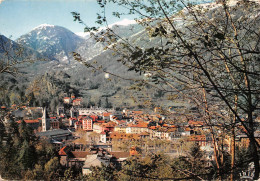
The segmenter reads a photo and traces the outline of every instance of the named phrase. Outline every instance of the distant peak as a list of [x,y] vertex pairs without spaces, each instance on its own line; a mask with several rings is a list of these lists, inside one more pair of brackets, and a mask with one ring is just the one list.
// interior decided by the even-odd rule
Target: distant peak
[[112,24],[108,26],[110,26],[111,27],[115,25],[126,26],[132,24],[136,24],[138,23],[134,20],[124,19],[120,21]]
[[88,32],[78,32],[74,33],[78,36],[79,36],[83,38],[89,37],[90,35],[90,33]]
[[[124,19],[122,20],[109,25],[108,27],[111,28],[114,26],[127,26],[132,24],[136,24],[138,23],[134,20]],[[76,32],[75,34],[79,36],[84,38],[89,37],[90,33],[88,32]],[[101,27],[100,26],[99,31],[106,30],[107,27]]]
[[37,29],[41,29],[49,27],[53,27],[52,28],[56,26],[54,25],[46,24],[42,24],[38,26],[33,29],[33,30]]

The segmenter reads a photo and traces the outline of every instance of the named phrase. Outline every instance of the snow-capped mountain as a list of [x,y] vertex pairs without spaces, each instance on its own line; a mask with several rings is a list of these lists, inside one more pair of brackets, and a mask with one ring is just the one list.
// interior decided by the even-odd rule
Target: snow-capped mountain
[[[142,31],[143,31],[144,28],[133,20],[125,20],[112,24],[107,27],[103,27],[99,29],[99,31],[93,33],[99,37],[103,37],[102,36],[103,33],[104,35],[108,28],[109,29],[113,31],[119,38],[120,36],[119,40],[120,42],[120,38],[128,39]],[[78,50],[79,53],[87,60],[89,60],[105,52],[104,48],[109,45],[104,42],[97,42],[95,38],[96,37],[91,36],[89,32],[78,32],[80,33],[75,33],[79,36],[80,36],[86,40],[84,46],[80,46]]]
[[75,34],[80,37],[86,39],[90,38],[90,33],[88,32],[76,32]]
[[[122,20],[117,22],[109,25],[108,28],[115,30],[115,29],[124,28],[124,26],[127,27],[128,31],[129,31],[134,28],[132,27],[136,27],[138,26],[136,21],[134,20],[124,19]],[[90,38],[90,33],[88,32],[78,32],[76,33],[75,34],[85,39],[86,39]],[[105,30],[106,28],[107,27],[103,27],[99,28],[99,29],[97,33],[101,33],[100,32]]]
[[109,27],[112,27],[116,25],[121,26],[127,26],[135,24],[136,24],[138,23],[134,20],[124,19],[120,21],[109,25]]
[[22,36],[18,39],[17,40],[18,43],[24,45],[33,49],[37,51],[54,60],[58,60],[59,62],[68,63],[69,63],[72,57],[71,52],[76,50],[84,41],[84,39],[83,39],[64,27],[52,25],[44,24],[41,25],[35,28],[30,32],[29,33]]

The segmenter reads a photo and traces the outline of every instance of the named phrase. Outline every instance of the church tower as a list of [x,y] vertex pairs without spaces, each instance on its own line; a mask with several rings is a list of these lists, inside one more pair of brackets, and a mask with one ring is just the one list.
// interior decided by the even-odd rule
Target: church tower
[[49,125],[50,123],[46,108],[44,106],[43,110],[42,121],[42,132],[44,132],[48,130],[49,130]]

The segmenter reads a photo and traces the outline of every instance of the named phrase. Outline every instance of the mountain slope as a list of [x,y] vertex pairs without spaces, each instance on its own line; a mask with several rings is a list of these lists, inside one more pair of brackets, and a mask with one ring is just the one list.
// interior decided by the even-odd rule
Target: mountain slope
[[19,55],[19,57],[24,58],[38,58],[42,55],[39,52],[35,51],[32,49],[24,46],[8,38],[3,35],[0,34],[0,56],[1,58],[5,57],[8,58],[8,55],[10,59],[11,57],[9,56],[15,56],[14,57]]
[[[98,31],[91,36],[89,33],[81,34],[83,33],[78,33],[80,37],[81,36],[86,40],[77,50],[77,52],[81,54],[82,57],[87,60],[90,60],[96,56],[98,56],[103,53],[105,52],[104,48],[109,45],[104,41],[101,41],[97,42],[97,37],[99,38],[104,37],[104,36],[107,32],[104,27]],[[113,30],[113,33],[117,35],[117,37],[124,38],[126,39],[136,34],[144,29],[141,25],[132,22],[131,24],[127,24],[123,25],[123,24],[119,22],[118,24],[114,24],[109,26],[110,32],[109,30],[110,34]]]
[[17,42],[21,44],[31,48],[43,54],[51,59],[56,60],[60,62],[66,63],[70,63],[70,61],[72,57],[71,52],[76,50],[84,41],[83,39],[67,29],[59,26],[50,25],[46,24],[44,24],[35,28],[30,32],[29,33],[22,36],[18,39],[17,38]]
[[28,67],[28,65],[34,62],[36,62],[40,60],[47,60],[43,55],[36,51],[32,49],[19,44],[13,41],[2,35],[0,35],[0,69],[1,73],[3,72],[7,72],[12,73],[16,72],[18,67],[19,67],[19,72],[23,71],[20,68],[25,66]]

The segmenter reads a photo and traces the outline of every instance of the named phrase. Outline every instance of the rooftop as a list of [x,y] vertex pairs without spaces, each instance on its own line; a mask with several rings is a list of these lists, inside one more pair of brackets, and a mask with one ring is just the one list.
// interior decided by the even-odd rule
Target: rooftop
[[118,159],[121,158],[128,158],[130,156],[130,152],[109,152],[110,154]]
[[91,155],[91,153],[87,151],[71,151],[72,154],[74,158],[86,158],[87,155]]
[[[33,120],[24,120],[27,124],[38,123],[39,123],[39,120],[37,119]],[[23,121],[21,120],[17,121],[17,123],[19,124]]]
[[60,136],[65,135],[71,135],[71,132],[68,130],[58,129],[54,129],[56,130],[49,130],[45,132],[40,132],[36,133],[37,136],[44,137]]

